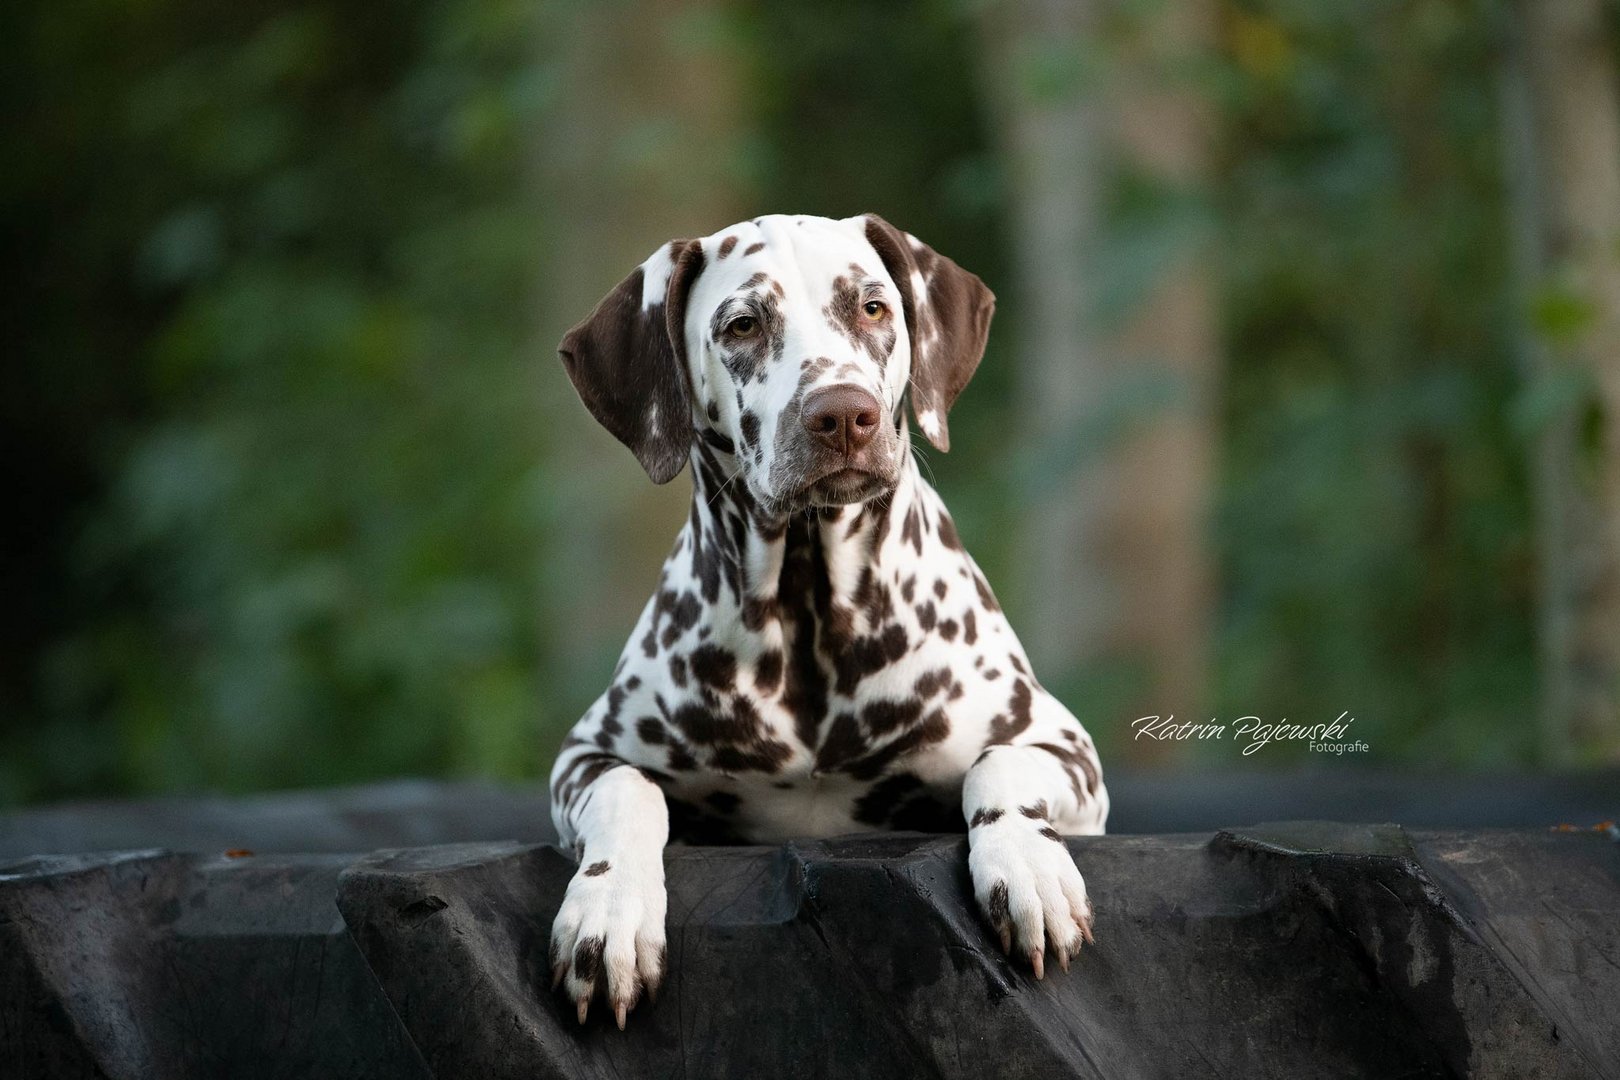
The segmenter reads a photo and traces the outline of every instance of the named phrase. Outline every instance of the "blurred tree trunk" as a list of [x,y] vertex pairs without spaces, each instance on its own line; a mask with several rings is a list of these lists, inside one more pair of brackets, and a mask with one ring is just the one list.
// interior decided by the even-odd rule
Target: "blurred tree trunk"
[[1543,675],[1543,748],[1551,763],[1620,755],[1620,432],[1620,87],[1617,83],[1614,40],[1603,0],[1517,0],[1504,79],[1513,215],[1524,312],[1524,346],[1536,431],[1533,472],[1539,564],[1539,644]]
[[[1182,209],[1195,200],[1206,169],[1207,114],[1189,79],[1212,36],[1212,11],[1201,1],[1128,6],[1099,0],[1007,0],[988,20],[988,82],[995,90],[1009,166],[1023,428],[1033,475],[1023,513],[1022,635],[1045,679],[1072,692],[1093,684],[1102,690],[1090,705],[1110,712],[1087,720],[1117,726],[1149,713],[1208,720],[1206,677],[1212,589],[1205,525],[1214,454],[1212,394],[1220,365],[1211,280],[1186,221],[1153,224],[1169,247],[1122,305],[1106,296],[1119,275],[1110,258],[1104,208],[1117,184],[1127,181]],[[1130,742],[1127,754],[1155,760],[1176,753],[1177,743]],[[1095,676],[1108,670],[1128,672],[1124,686]]]
[[747,144],[742,75],[728,36],[737,32],[724,3],[707,0],[604,0],[598,3],[555,2],[543,5],[539,30],[556,83],[545,126],[534,133],[538,180],[548,233],[540,249],[537,360],[541,367],[548,450],[536,491],[548,517],[540,618],[551,664],[546,672],[548,745],[606,687],[612,665],[648,596],[687,509],[691,487],[685,475],[656,488],[624,447],[592,420],[569,384],[554,349],[567,328],[590,313],[596,302],[667,240],[707,234],[747,214],[737,147]]

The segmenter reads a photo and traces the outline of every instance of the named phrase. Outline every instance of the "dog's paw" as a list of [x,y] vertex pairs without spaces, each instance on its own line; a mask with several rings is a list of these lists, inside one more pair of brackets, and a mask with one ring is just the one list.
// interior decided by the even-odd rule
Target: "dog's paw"
[[667,898],[661,856],[586,859],[571,881],[553,925],[550,952],[553,990],[561,986],[576,1005],[579,1022],[584,1024],[592,999],[600,994],[607,1002],[621,1031],[625,1027],[627,1014],[645,994],[654,998],[664,973],[666,949],[665,925]]
[[971,831],[969,864],[976,900],[999,939],[1003,951],[1028,960],[1037,979],[1044,978],[1045,951],[1050,947],[1064,971],[1084,943],[1092,943],[1092,908],[1083,878],[1061,837],[1036,807],[992,815],[979,814]]

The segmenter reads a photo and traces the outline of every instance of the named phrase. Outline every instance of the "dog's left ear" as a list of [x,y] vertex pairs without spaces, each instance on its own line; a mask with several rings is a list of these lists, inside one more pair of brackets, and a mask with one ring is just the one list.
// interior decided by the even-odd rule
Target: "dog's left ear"
[[684,334],[686,304],[691,285],[703,268],[704,256],[699,240],[674,240],[664,245],[601,300],[590,316],[567,332],[558,351],[574,387],[593,416],[632,451],[654,482],[662,485],[677,476],[687,460],[692,432]]
[[980,278],[874,214],[864,215],[866,236],[899,289],[912,347],[911,404],[917,423],[931,444],[942,451],[949,450],[948,411],[982,360],[995,303],[994,295]]

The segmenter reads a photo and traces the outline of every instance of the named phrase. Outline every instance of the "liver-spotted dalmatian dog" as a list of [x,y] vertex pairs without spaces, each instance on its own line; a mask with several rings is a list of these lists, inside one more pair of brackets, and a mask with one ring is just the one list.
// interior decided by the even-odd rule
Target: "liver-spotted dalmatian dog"
[[1002,944],[1042,977],[1048,948],[1064,968],[1091,934],[1092,910],[1083,878],[1060,837],[1102,832],[1109,805],[1093,743],[1080,722],[1035,680],[1024,652],[935,490],[919,474],[901,404],[907,389],[919,429],[941,452],[948,448],[947,413],[982,358],[995,299],[980,279],[874,215],[842,219],[770,216],[661,247],[565,336],[559,353],[585,405],[660,484],[692,466],[692,509],[606,690],[567,736],[551,776],[552,813],[562,841],[580,860],[552,929],[551,965],[583,1022],[593,997],[603,994],[620,1027],[642,994],[654,995],[664,972],[666,900],[662,851],[668,840],[764,842],[883,829],[968,832],[975,899]]

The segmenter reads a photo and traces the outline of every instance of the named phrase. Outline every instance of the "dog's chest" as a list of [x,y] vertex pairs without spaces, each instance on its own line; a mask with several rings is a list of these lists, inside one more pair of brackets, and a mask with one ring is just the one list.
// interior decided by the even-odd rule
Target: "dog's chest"
[[674,834],[712,840],[831,834],[867,828],[960,829],[960,780],[988,743],[1008,740],[1028,724],[1035,688],[1020,647],[937,497],[914,475],[892,504],[791,522],[765,546],[718,507],[684,530],[605,702],[597,742],[653,775],[670,799]]
[[[960,788],[963,775],[988,742],[1028,721],[1029,689],[1012,665],[1021,661],[1013,650],[990,662],[988,649],[922,631],[913,617],[897,635],[898,611],[890,612],[882,625],[866,624],[829,636],[826,625],[784,609],[779,636],[761,635],[751,658],[741,648],[726,686],[706,686],[688,671],[692,684],[671,709],[673,727],[685,734],[690,756],[657,778],[671,800],[673,835],[699,841],[768,841],[790,836],[831,835],[878,828],[947,831],[961,830]],[[770,694],[758,691],[760,659],[778,647],[786,657],[777,676],[774,659],[766,662]],[[997,624],[998,616],[981,612],[967,622]],[[976,629],[976,633],[998,640],[995,630]]]

